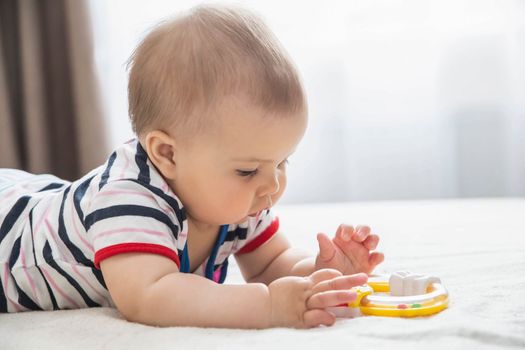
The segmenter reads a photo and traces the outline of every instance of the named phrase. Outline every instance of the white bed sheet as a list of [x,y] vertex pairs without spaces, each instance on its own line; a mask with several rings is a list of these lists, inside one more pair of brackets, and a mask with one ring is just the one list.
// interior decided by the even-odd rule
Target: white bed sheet
[[[104,308],[52,312],[33,312],[0,315],[0,349],[55,349],[189,349],[249,349],[286,348],[319,349],[324,347],[346,349],[369,347],[416,349],[482,349],[525,348],[525,199],[475,199],[467,200],[405,201],[325,204],[278,207],[282,228],[294,245],[314,253],[316,249],[316,232],[334,233],[339,223],[368,224],[382,237],[379,249],[385,253],[386,259],[377,272],[391,272],[402,269],[439,276],[449,291],[451,301],[448,309],[435,316],[411,319],[372,317],[339,320],[333,327],[304,330],[285,329],[249,330],[186,328],[156,328],[125,322],[114,309]],[[228,283],[241,283],[241,278],[238,269],[232,263]]]

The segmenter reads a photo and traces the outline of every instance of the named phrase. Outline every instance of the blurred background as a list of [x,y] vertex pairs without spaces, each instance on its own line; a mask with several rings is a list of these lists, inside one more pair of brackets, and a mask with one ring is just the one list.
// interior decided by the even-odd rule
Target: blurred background
[[[525,2],[518,0],[454,0],[362,1],[354,0],[294,1],[261,0],[236,2],[261,15],[292,56],[302,76],[309,100],[310,124],[302,144],[290,159],[288,189],[280,203],[322,202],[473,197],[519,197],[525,194]],[[74,1],[0,0],[1,57],[0,68],[0,165],[23,168],[36,172],[54,172],[66,178],[74,178],[102,163],[112,148],[133,137],[127,115],[126,62],[134,48],[155,24],[164,18],[203,2],[159,0],[107,0]]]

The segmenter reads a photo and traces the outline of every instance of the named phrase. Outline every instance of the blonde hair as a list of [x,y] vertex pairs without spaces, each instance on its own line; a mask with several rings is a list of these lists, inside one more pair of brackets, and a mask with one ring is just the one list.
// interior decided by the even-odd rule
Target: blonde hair
[[269,112],[289,114],[306,109],[306,100],[298,73],[286,52],[263,21],[245,9],[205,5],[196,7],[173,19],[162,23],[152,30],[138,46],[128,61],[130,71],[128,89],[130,117],[134,131],[139,136],[153,129],[172,127],[184,134],[198,131],[211,122],[205,116],[220,98],[232,94],[241,93],[248,98],[249,102]]

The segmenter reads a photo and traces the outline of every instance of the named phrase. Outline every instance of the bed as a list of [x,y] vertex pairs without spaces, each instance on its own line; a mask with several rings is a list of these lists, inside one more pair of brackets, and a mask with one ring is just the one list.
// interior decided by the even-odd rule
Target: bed
[[[127,322],[114,309],[104,308],[50,312],[33,312],[0,315],[0,349],[54,349],[146,349],[150,350],[174,348],[252,349],[285,348],[318,349],[324,347],[344,349],[361,347],[419,349],[502,349],[525,348],[525,199],[471,199],[461,200],[397,201],[295,205],[284,205],[277,208],[282,228],[294,245],[314,253],[316,249],[316,232],[333,233],[340,222],[370,225],[382,238],[379,249],[387,255],[385,261],[376,272],[382,273],[405,269],[439,276],[450,293],[450,306],[435,316],[407,319],[367,316],[351,319],[340,319],[334,326],[305,330],[286,329],[248,330],[186,328],[156,328]],[[241,283],[243,279],[233,263],[226,283]]]

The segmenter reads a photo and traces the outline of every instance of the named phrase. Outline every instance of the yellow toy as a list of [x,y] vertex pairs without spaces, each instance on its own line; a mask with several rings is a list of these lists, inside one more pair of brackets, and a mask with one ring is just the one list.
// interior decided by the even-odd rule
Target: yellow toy
[[439,312],[445,309],[448,305],[449,300],[447,291],[438,278],[424,275],[415,274],[405,271],[394,272],[388,279],[388,276],[376,276],[370,277],[367,284],[352,289],[357,293],[357,297],[355,301],[346,305],[330,308],[329,311],[340,317],[354,317],[362,315],[367,315],[397,317],[407,317],[428,316]]

